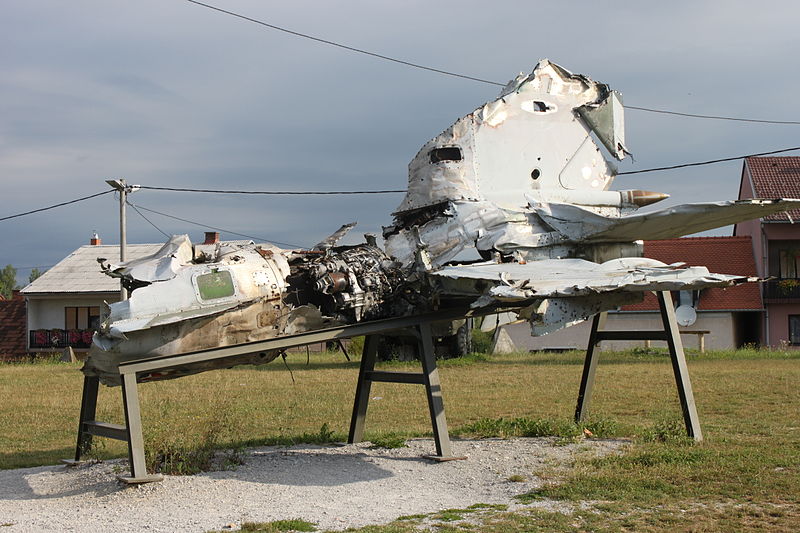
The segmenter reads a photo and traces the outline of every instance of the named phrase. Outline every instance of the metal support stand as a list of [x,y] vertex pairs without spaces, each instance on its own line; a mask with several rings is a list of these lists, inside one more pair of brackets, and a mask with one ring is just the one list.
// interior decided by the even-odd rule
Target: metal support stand
[[425,456],[436,461],[445,461],[466,459],[466,457],[453,456],[446,420],[440,382],[436,363],[430,322],[423,322],[416,326],[418,337],[418,347],[422,368],[422,373],[414,373],[390,371],[374,371],[379,335],[366,336],[357,384],[348,442],[354,443],[363,441],[364,426],[372,382],[383,382],[421,384],[425,386],[435,443],[436,455]]
[[[63,461],[71,465],[78,464],[91,447],[92,435],[127,441],[131,475],[118,478],[127,483],[143,483],[162,480],[162,475],[147,475],[136,377],[145,376],[155,371],[178,368],[207,361],[238,357],[244,354],[266,352],[362,335],[366,337],[351,424],[349,442],[359,442],[362,438],[371,382],[376,381],[425,384],[436,446],[437,455],[430,458],[441,461],[461,459],[452,455],[441,393],[441,387],[436,366],[430,321],[454,319],[465,316],[466,310],[454,309],[425,315],[395,318],[290,335],[246,344],[217,348],[195,352],[130,361],[119,365],[126,426],[95,421],[99,381],[98,377],[85,377],[75,458]],[[419,334],[419,347],[423,373],[382,372],[374,370],[379,334],[415,327]]]
[[99,389],[99,378],[86,376],[84,382],[75,458],[62,460],[68,467],[84,463],[82,457],[90,451],[94,435],[128,442],[129,457],[131,476],[117,476],[120,480],[130,484],[144,483],[163,480],[163,475],[148,475],[146,471],[141,423],[135,374],[123,375],[122,396],[126,422],[125,426],[103,422],[95,420],[97,401]]
[[122,375],[122,394],[126,425],[126,438],[128,445],[131,476],[117,476],[122,481],[129,484],[138,484],[163,480],[163,476],[158,474],[148,476],[146,469],[142,428],[138,395],[138,390],[135,373],[128,373]]
[[595,349],[601,340],[658,340],[667,341],[687,433],[690,438],[699,441],[703,439],[698,417],[682,344],[670,292],[656,292],[659,304],[664,331],[602,331],[606,318],[606,313],[600,313],[593,319],[581,381],[575,414],[575,419],[578,423],[586,418],[591,400],[599,350]]
[[91,377],[85,376],[84,381],[80,415],[78,428],[76,450],[74,459],[65,459],[61,461],[70,466],[78,465],[83,463],[82,456],[88,453],[91,450],[93,433],[87,423],[93,422],[96,417],[96,412],[97,400],[99,389],[99,379],[96,377]]

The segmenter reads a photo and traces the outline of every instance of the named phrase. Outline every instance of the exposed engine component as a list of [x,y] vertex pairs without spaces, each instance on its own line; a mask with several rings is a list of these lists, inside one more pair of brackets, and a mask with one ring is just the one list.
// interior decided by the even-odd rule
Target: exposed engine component
[[336,317],[341,321],[350,323],[368,319],[378,318],[386,315],[385,303],[388,297],[398,289],[403,278],[397,263],[393,261],[380,249],[369,245],[332,248],[323,252],[297,254],[289,261],[292,273],[288,279],[291,293],[295,295],[295,304],[311,303],[317,305],[324,315]]

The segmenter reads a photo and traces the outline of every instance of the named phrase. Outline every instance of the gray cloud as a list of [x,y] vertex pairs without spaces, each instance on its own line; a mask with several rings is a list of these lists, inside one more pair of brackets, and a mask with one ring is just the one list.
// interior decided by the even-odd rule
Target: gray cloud
[[[262,189],[340,189],[403,188],[407,163],[423,143],[496,94],[498,87],[432,74],[327,47],[240,21],[179,1],[118,2],[78,0],[67,4],[53,0],[7,5],[0,23],[0,173],[3,183],[0,217],[106,189],[104,178],[117,177],[152,185]],[[546,57],[622,91],[628,104],[703,113],[797,119],[790,106],[798,80],[794,23],[800,8],[790,1],[755,10],[748,2],[676,2],[629,7],[618,2],[535,3],[518,1],[485,2],[295,2],[279,6],[253,0],[226,1],[223,7],[300,31],[407,60],[503,82]],[[236,231],[297,244],[312,244],[344,223],[358,218],[360,231],[379,231],[401,196],[321,198],[228,197],[140,191],[131,200],[154,209]],[[637,161],[621,163],[621,171],[797,145],[797,126],[758,126],[653,115],[630,110],[627,114],[628,139]],[[117,212],[113,198],[106,196],[76,205],[0,224],[0,265],[51,265],[88,240],[95,228],[107,243],[117,242]],[[618,186],[670,192],[672,203],[734,198],[737,192],[741,162],[722,165],[618,178]],[[164,236],[131,212],[130,242],[159,242]],[[204,229],[148,214],[162,229],[199,236]]]

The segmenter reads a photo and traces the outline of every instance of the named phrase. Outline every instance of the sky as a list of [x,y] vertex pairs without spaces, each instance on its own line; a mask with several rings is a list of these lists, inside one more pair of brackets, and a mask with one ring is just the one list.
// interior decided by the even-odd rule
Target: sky
[[[3,0],[0,21],[0,218],[108,190],[107,178],[146,186],[254,190],[348,190],[405,189],[408,164],[422,145],[464,115],[497,96],[499,87],[403,66],[282,33],[181,0]],[[622,92],[625,104],[680,112],[780,120],[800,120],[800,111],[794,104],[800,80],[797,2],[642,2],[420,1],[267,2],[252,0],[207,0],[211,4],[278,26],[403,60],[503,83],[546,58]],[[313,246],[344,223],[359,221],[350,239],[357,243],[363,233],[379,233],[404,195],[338,196],[242,196],[139,190],[128,197],[133,204],[222,229],[223,238],[237,238],[231,231],[284,245]],[[620,172],[761,152],[800,145],[800,125],[769,125],[697,119],[626,110],[626,142],[634,157],[619,163]],[[48,268],[85,243],[96,230],[106,245],[119,243],[118,199],[109,195],[0,223],[0,265],[13,264],[23,285],[32,267]],[[742,161],[616,178],[614,188],[654,190],[672,195],[657,207],[682,203],[736,199]],[[160,243],[166,237],[129,207],[128,243]],[[161,231],[201,239],[207,228],[142,211]]]

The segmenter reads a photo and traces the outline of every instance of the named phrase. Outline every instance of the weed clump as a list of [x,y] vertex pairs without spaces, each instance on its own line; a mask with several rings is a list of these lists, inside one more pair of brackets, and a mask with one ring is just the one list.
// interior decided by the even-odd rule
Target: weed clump
[[665,418],[657,422],[654,426],[643,431],[640,440],[644,442],[651,442],[689,445],[695,442],[687,436],[686,429],[683,420],[676,418]]
[[[230,433],[230,421],[225,411],[217,411],[198,424],[199,431],[189,433],[173,431],[166,419],[162,419],[156,424],[146,426],[148,430],[144,435],[147,469],[151,472],[158,472],[170,475],[191,475],[211,470],[216,466],[217,451],[223,438]],[[227,467],[244,463],[240,449],[234,449],[224,456],[222,464]]]
[[406,438],[403,434],[397,433],[387,433],[373,436],[369,439],[372,444],[372,448],[382,448],[393,449],[407,447]]
[[240,531],[247,533],[275,533],[288,531],[307,532],[313,532],[318,530],[313,523],[300,519],[289,519],[285,520],[278,520],[270,522],[257,523],[255,522],[246,522],[242,523]]

